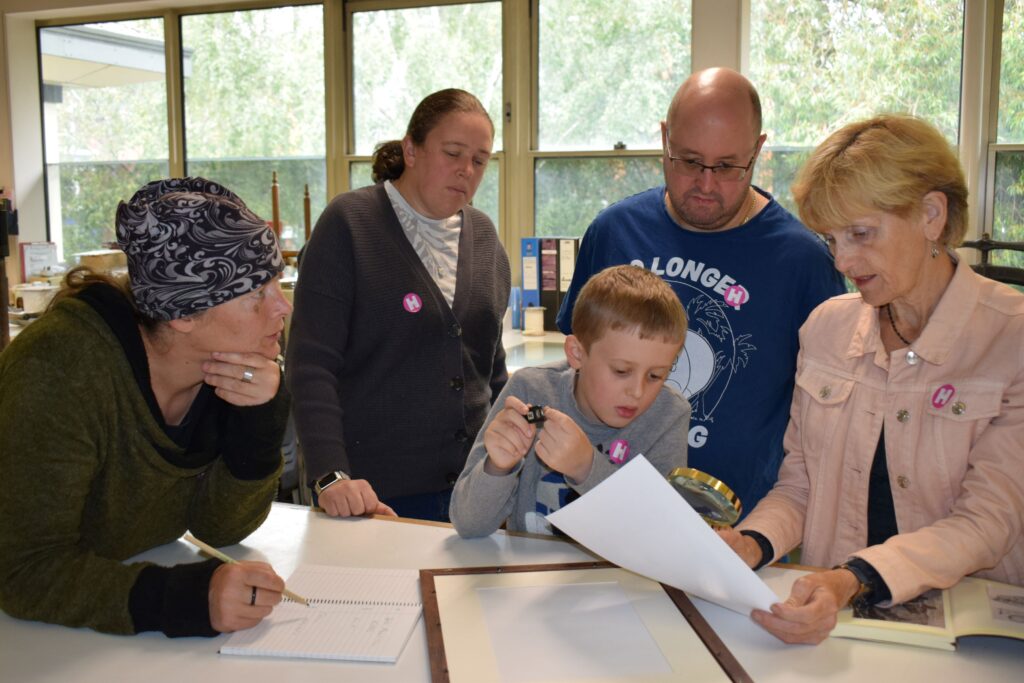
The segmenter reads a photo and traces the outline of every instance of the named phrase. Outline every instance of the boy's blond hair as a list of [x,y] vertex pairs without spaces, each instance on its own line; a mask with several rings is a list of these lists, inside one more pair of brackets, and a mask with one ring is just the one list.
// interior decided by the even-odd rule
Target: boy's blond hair
[[660,338],[683,345],[687,329],[687,318],[681,303],[669,285],[658,276],[641,267],[629,265],[608,267],[590,278],[579,293],[572,316],[572,331],[586,350],[609,330],[635,330],[641,339]]

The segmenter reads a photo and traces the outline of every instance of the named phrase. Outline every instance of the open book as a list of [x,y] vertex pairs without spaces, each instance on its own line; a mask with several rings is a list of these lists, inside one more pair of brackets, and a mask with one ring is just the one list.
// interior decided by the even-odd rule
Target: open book
[[977,578],[964,578],[952,588],[944,590],[931,590],[912,600],[889,608],[873,606],[843,610],[839,613],[837,627],[832,631],[831,636],[899,643],[950,650],[955,650],[957,638],[978,635],[1000,636],[1024,640],[1024,588]]
[[233,633],[220,649],[221,654],[390,662],[397,661],[422,612],[418,570],[352,568],[312,565],[303,565],[286,581],[288,588],[308,599],[310,608],[286,599],[275,608],[272,614],[255,627]]

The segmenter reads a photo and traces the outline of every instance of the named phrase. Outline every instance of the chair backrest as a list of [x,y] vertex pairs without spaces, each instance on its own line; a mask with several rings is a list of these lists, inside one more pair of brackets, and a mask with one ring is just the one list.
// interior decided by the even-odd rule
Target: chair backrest
[[1001,265],[994,265],[989,262],[989,252],[996,250],[1006,250],[1024,253],[1024,242],[1008,242],[994,241],[988,233],[983,233],[981,239],[963,242],[961,246],[965,248],[973,248],[979,250],[981,254],[979,263],[972,266],[974,271],[985,277],[1019,287],[1024,287],[1024,268]]

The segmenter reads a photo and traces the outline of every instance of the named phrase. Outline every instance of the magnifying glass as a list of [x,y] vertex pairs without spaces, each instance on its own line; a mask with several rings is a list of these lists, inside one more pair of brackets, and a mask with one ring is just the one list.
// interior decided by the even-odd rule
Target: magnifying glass
[[741,501],[727,485],[713,476],[696,469],[681,467],[671,471],[667,479],[676,491],[713,527],[731,526],[739,519],[742,509]]

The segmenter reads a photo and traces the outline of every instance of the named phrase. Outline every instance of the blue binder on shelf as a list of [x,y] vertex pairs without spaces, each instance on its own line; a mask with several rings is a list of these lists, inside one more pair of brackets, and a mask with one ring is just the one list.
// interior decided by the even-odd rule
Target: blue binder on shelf
[[540,271],[540,238],[534,237],[523,237],[521,245],[522,294],[521,305],[523,309],[532,306],[540,306],[540,285],[541,279]]

